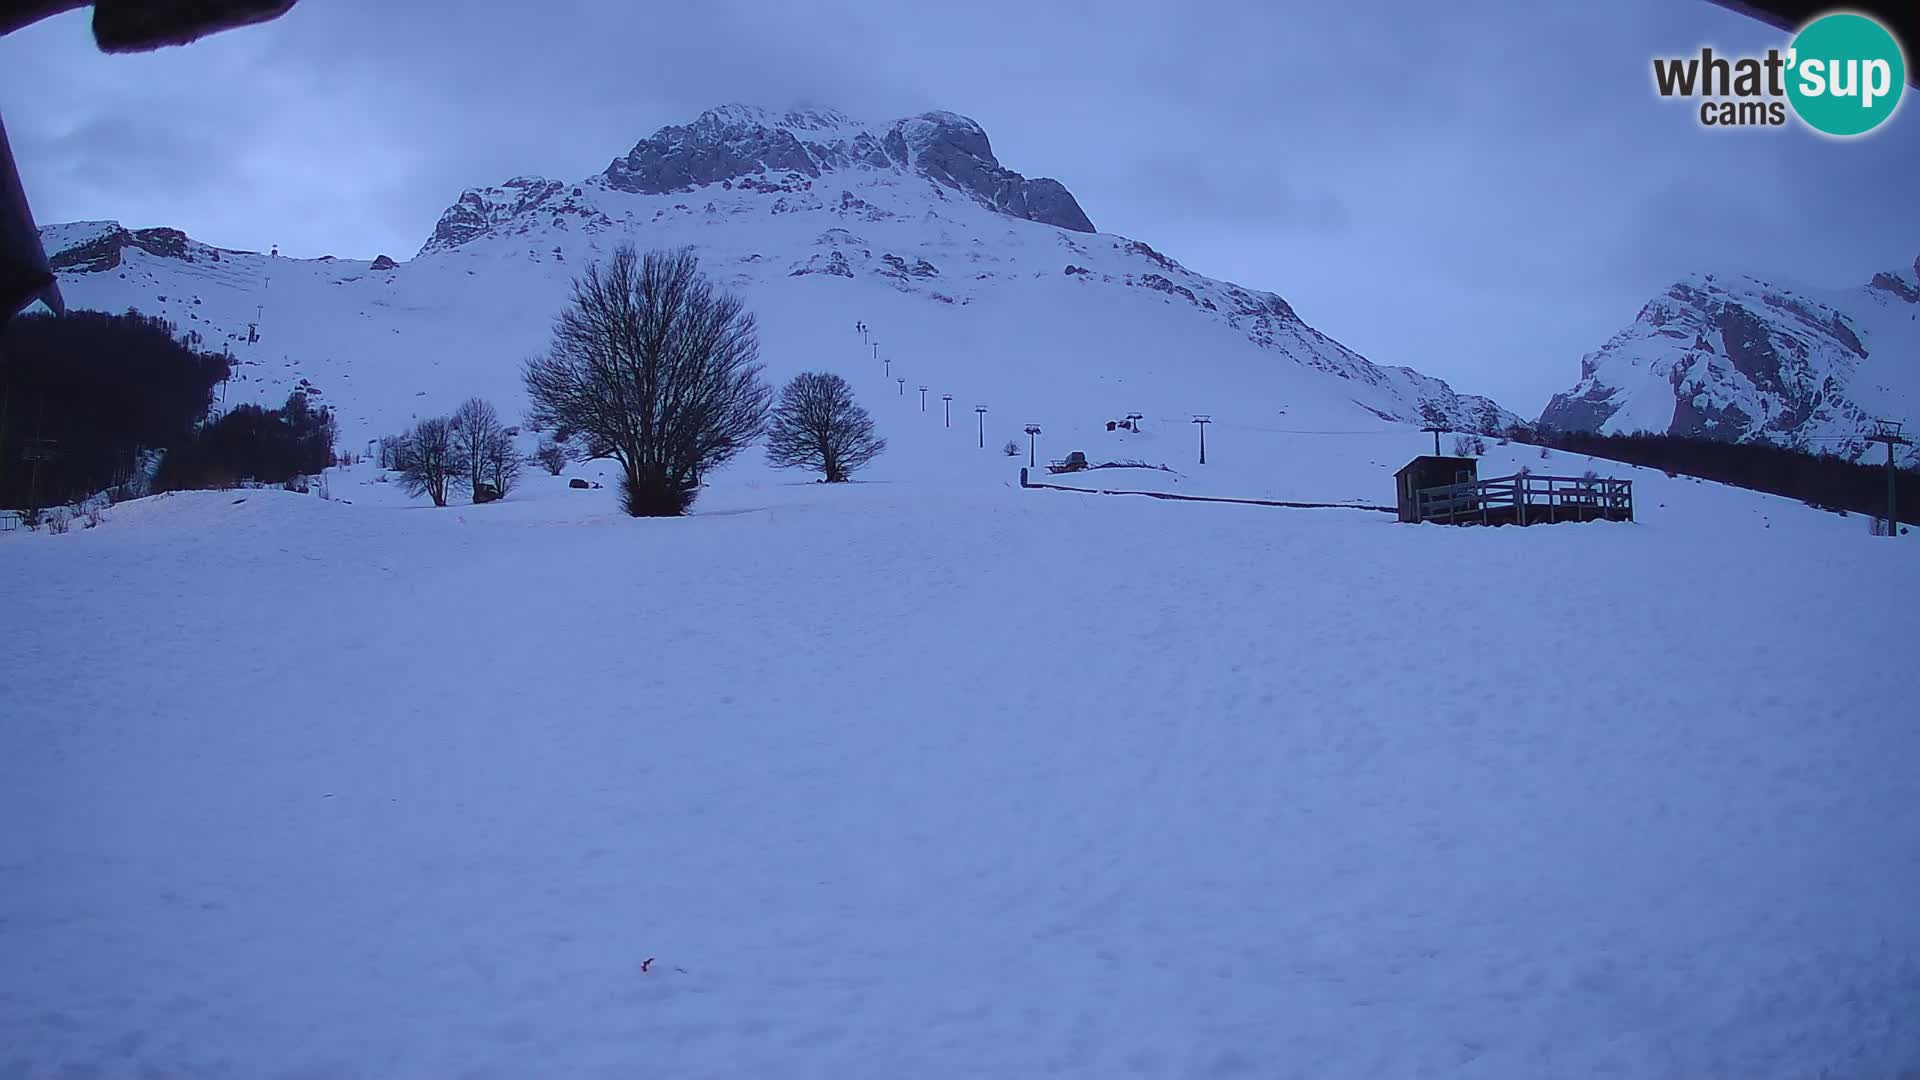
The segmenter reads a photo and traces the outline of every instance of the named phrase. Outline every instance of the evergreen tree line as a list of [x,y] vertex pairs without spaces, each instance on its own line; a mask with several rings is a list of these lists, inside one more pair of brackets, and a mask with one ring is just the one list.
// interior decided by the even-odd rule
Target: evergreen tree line
[[154,480],[155,491],[229,487],[242,481],[280,484],[299,476],[318,474],[333,463],[333,448],[337,434],[336,420],[328,407],[312,407],[303,393],[295,391],[280,408],[270,409],[251,404],[239,405],[214,420],[203,424],[163,458]]
[[174,324],[133,311],[118,315],[78,309],[61,316],[34,313],[13,318],[0,333],[0,507],[34,510],[79,501],[103,491],[144,492],[142,468],[157,451],[161,462],[152,482],[154,490],[223,486],[245,478],[273,484],[323,470],[331,461],[335,424],[330,409],[312,407],[303,395],[295,394],[278,410],[245,404],[208,423],[216,388],[232,374],[228,358],[193,348],[198,337],[179,338]]
[[[1796,499],[1818,508],[1884,516],[1887,502],[1886,464],[1857,461],[1759,442],[1733,443],[1702,438],[1648,433],[1606,435],[1545,429],[1516,429],[1507,434],[1513,440],[1709,480]],[[1920,471],[1899,467],[1896,471],[1897,516],[1905,523],[1920,524]]]

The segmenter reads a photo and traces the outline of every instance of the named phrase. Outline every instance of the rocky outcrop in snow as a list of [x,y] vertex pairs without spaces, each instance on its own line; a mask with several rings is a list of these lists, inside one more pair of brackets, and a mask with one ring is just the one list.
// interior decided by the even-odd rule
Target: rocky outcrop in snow
[[539,177],[523,176],[511,179],[496,187],[468,189],[442,214],[430,238],[421,250],[421,255],[457,247],[505,222],[534,210],[566,190],[566,185]]
[[56,272],[91,273],[110,270],[120,265],[123,251],[130,246],[156,256],[189,262],[220,261],[223,255],[252,254],[213,247],[191,240],[180,230],[168,228],[127,229],[115,222],[90,222],[53,226],[43,231],[43,245],[48,253],[50,267]]

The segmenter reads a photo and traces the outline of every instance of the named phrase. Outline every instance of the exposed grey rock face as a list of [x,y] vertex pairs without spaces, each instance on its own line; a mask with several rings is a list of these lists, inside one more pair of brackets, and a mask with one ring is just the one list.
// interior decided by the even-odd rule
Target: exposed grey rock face
[[790,174],[818,180],[824,173],[854,169],[890,169],[915,173],[962,192],[1003,214],[1081,232],[1094,232],[1093,225],[1065,187],[1051,178],[1028,179],[998,163],[984,131],[975,122],[951,113],[935,112],[896,121],[879,138],[839,113],[827,110],[796,111],[778,115],[742,105],[710,110],[691,124],[665,127],[610,164],[602,175],[609,188],[636,193],[660,194],[769,174]]
[[380,254],[374,259],[370,266],[370,270],[377,271],[393,270],[397,268],[397,263],[390,257],[384,254]]
[[883,140],[889,158],[897,164],[972,195],[1004,214],[1080,232],[1096,231],[1071,194],[1057,181],[1045,178],[1028,179],[1000,165],[992,152],[987,135],[975,122],[950,112],[931,112],[894,123]]
[[644,194],[660,194],[767,172],[798,172],[817,179],[822,170],[792,131],[746,122],[732,122],[711,110],[691,125],[666,127],[638,144],[623,158],[614,159],[603,173],[610,188]]
[[467,190],[443,213],[430,238],[422,248],[422,253],[454,248],[508,220],[539,207],[565,190],[567,185],[538,177],[524,176],[509,180],[498,187]]

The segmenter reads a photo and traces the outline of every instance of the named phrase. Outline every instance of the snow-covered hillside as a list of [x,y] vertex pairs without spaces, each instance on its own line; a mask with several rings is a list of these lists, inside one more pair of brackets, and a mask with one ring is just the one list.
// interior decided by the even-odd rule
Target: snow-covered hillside
[[[291,259],[208,248],[169,230],[127,231],[111,223],[51,225],[43,233],[71,305],[163,315],[240,359],[227,399],[276,402],[298,385],[337,409],[350,442],[386,433],[479,392],[518,412],[520,361],[541,347],[572,276],[625,241],[643,247],[696,246],[713,277],[744,294],[760,321],[771,376],[818,368],[866,378],[862,396],[928,386],[933,397],[949,393],[969,424],[974,406],[987,405],[991,446],[1036,421],[1061,435],[1104,430],[1104,421],[1136,411],[1185,419],[1196,411],[1244,425],[1342,430],[1439,421],[1459,430],[1501,430],[1519,418],[1408,368],[1375,365],[1305,324],[1279,296],[1198,276],[1144,243],[1096,232],[1063,186],[1023,177],[998,164],[977,124],[940,112],[869,129],[833,112],[774,114],[735,105],[645,139],[601,174],[571,184],[528,176],[461,194],[412,260]],[[846,347],[856,320],[877,328],[878,352]]]
[[1539,422],[1565,430],[1612,432],[1650,431],[1737,441],[1756,440],[1856,458],[1866,452],[1873,419],[1920,420],[1920,258],[1911,269],[1877,274],[1865,286],[1836,292],[1788,286],[1747,276],[1698,275],[1675,284],[1641,311],[1635,322],[1581,361],[1581,383],[1550,401]]

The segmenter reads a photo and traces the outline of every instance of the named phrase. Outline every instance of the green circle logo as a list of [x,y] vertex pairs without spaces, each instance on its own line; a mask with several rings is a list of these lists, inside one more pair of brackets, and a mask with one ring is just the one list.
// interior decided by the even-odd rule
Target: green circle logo
[[1879,126],[1894,113],[1905,86],[1906,70],[1900,45],[1886,28],[1870,17],[1852,13],[1833,13],[1813,20],[1796,35],[1789,48],[1787,95],[1795,111],[1808,126],[1829,135],[1845,137],[1863,134]]

